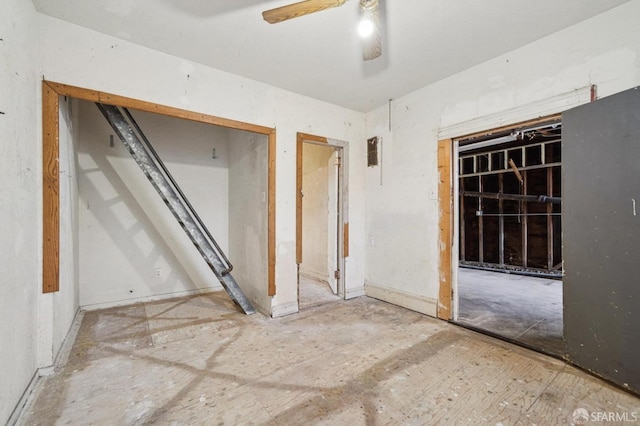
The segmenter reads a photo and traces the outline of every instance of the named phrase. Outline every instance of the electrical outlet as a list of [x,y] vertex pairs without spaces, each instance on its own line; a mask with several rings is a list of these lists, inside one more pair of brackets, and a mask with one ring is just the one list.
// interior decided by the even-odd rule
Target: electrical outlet
[[155,277],[160,278],[162,275],[162,269],[160,268],[155,268]]

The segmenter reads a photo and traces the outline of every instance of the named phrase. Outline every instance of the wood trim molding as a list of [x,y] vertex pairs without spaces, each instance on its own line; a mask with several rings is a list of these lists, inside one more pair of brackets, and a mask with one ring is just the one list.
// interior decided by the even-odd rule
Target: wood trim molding
[[439,181],[438,185],[439,203],[439,290],[437,312],[438,318],[445,320],[452,320],[452,258],[453,228],[452,205],[453,200],[452,185],[452,139],[446,139],[438,142],[438,169]]
[[347,221],[345,224],[344,222],[343,235],[343,241],[344,245],[343,250],[343,256],[344,258],[349,257],[349,224]]
[[80,88],[63,84],[45,81],[44,83],[61,96],[68,96],[93,102],[99,102],[122,107],[137,109],[143,111],[204,123],[216,125],[229,128],[248,131],[268,135],[276,129],[271,128],[196,112],[135,99],[103,92]]
[[301,142],[306,141],[328,144],[328,139],[325,137],[310,134],[304,133],[297,133],[297,141],[301,143]]
[[275,211],[276,197],[275,193],[276,161],[276,130],[272,128],[256,125],[139,100],[89,89],[77,87],[45,80],[42,84],[43,136],[43,293],[59,291],[59,173],[58,169],[59,147],[59,96],[67,96],[88,101],[105,103],[164,115],[234,129],[268,135],[268,289],[268,295],[273,297],[276,293],[275,271],[276,261],[276,220]]
[[59,94],[43,81],[42,90],[43,140],[43,161],[42,165],[43,191],[43,271],[43,293],[59,292],[59,250],[60,246],[59,235],[60,218],[59,211]]

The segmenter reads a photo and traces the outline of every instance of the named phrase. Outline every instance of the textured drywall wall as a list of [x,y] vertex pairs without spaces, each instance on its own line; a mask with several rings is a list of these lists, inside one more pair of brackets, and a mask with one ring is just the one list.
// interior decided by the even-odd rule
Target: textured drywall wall
[[229,245],[228,256],[234,267],[232,274],[237,283],[256,308],[266,315],[271,314],[271,302],[267,292],[268,280],[268,206],[267,202],[268,182],[268,139],[266,135],[228,129],[229,147],[229,188],[228,192],[229,208]]
[[78,191],[76,154],[75,150],[78,140],[78,119],[77,102],[65,97],[60,97],[58,118],[59,126],[59,155],[58,159],[59,173],[59,243],[59,291],[45,294],[40,293],[38,299],[38,325],[37,368],[52,367],[68,334],[79,307],[78,269],[79,265],[78,244],[78,213],[77,209]]
[[[383,107],[367,114],[366,136],[382,136],[380,151],[381,166],[366,169],[366,215],[367,221],[366,282],[375,286],[434,300],[438,297],[438,207],[437,142],[439,128],[522,106],[593,84],[597,85],[601,97],[640,84],[640,26],[636,25],[640,12],[640,1],[635,0],[598,16],[391,102],[391,108]],[[530,119],[536,117],[536,111],[532,111]]]
[[35,12],[30,1],[8,0],[0,3],[0,144],[2,151],[0,158],[0,236],[0,259],[2,275],[0,295],[0,335],[2,342],[0,353],[0,424],[6,423],[34,374],[37,366],[37,300],[40,289],[40,244],[39,229],[41,229],[40,206],[41,157],[38,109],[37,44],[35,25]]
[[[81,102],[79,126],[78,158],[80,249],[79,269],[81,306],[90,308],[126,303],[145,298],[177,295],[192,291],[220,288],[219,283],[175,219],[95,105],[88,102]],[[210,125],[136,111],[131,111],[134,117],[205,224],[224,250],[228,248],[228,157],[226,129]],[[111,134],[115,143],[110,146]],[[217,158],[212,158],[215,147]]]
[[59,149],[60,185],[59,191],[60,197],[60,290],[51,295],[53,312],[52,321],[52,341],[53,349],[52,354],[54,358],[59,351],[70,328],[79,307],[79,296],[78,273],[79,264],[78,225],[78,180],[76,158],[76,147],[78,140],[78,127],[79,115],[78,102],[68,98],[60,97],[59,126]]

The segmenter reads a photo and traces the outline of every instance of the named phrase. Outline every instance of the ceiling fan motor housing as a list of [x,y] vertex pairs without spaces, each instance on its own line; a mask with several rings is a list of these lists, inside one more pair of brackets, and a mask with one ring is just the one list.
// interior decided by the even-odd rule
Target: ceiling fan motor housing
[[362,10],[373,10],[377,9],[379,1],[380,0],[360,0],[360,6]]

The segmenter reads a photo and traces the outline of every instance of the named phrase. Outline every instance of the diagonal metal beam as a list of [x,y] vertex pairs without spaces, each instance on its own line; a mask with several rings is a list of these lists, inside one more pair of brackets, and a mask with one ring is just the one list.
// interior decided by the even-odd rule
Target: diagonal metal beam
[[[97,103],[96,104],[154,188],[161,197],[169,209],[231,298],[241,307],[246,314],[255,314],[255,309],[239,287],[235,280],[229,272],[232,267],[215,241],[164,165],[162,161],[125,108],[122,112],[119,107]],[[140,139],[144,140],[146,147]],[[139,133],[139,137],[134,129]]]

